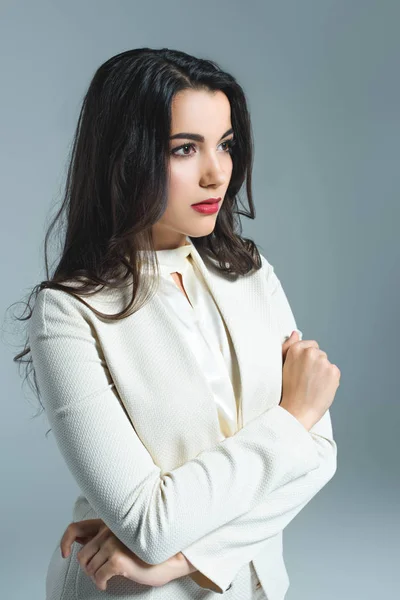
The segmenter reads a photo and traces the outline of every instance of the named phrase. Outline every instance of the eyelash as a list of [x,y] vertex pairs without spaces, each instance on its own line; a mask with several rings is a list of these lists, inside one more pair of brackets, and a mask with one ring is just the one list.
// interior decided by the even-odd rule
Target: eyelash
[[[192,154],[177,154],[177,151],[187,147],[195,147],[195,143],[187,143],[171,150],[171,154],[176,156],[179,158],[183,158],[192,156]],[[223,144],[228,144],[228,149],[224,151],[227,153],[231,153],[234,146],[235,146],[236,142],[235,137],[220,143]]]

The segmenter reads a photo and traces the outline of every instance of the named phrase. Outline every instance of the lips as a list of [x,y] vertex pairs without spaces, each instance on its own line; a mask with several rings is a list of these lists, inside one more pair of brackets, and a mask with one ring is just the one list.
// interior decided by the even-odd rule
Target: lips
[[214,204],[219,202],[221,200],[220,196],[219,198],[211,198],[192,204],[195,205],[210,204]]

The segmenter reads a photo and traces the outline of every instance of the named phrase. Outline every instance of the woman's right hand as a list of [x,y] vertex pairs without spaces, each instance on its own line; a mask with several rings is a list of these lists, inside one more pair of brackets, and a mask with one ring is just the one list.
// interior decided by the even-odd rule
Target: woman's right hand
[[301,422],[308,431],[313,425],[318,422],[331,405],[340,383],[341,372],[337,366],[329,362],[326,352],[319,349],[318,343],[314,340],[300,340],[296,330],[285,343],[282,379],[282,397],[280,405],[287,410]]

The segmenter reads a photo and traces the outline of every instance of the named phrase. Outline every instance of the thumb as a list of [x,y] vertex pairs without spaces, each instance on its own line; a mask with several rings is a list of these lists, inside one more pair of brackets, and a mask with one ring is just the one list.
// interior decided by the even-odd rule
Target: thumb
[[300,338],[299,333],[297,330],[293,330],[291,334],[285,341],[282,346],[282,353],[284,359],[288,350],[293,343],[297,342]]
[[293,343],[294,341],[298,341],[299,335],[299,333],[297,329],[291,332],[291,335],[286,338],[284,344]]
[[61,554],[65,558],[69,555],[72,543],[78,540],[80,544],[82,540],[96,536],[104,523],[101,519],[88,519],[83,521],[73,522],[69,524],[62,537],[60,542]]

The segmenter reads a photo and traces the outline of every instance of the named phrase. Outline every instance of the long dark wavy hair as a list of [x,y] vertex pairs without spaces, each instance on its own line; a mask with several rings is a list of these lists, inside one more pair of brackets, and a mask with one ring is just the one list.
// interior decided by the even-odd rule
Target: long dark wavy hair
[[[255,216],[251,185],[252,180],[253,144],[250,117],[244,92],[234,77],[221,69],[215,62],[194,57],[184,52],[166,48],[154,49],[144,47],[119,53],[102,64],[95,73],[83,101],[73,141],[62,204],[47,230],[44,245],[44,256],[47,279],[36,285],[30,293],[26,305],[29,315],[16,318],[21,321],[29,320],[34,308],[29,305],[43,288],[55,288],[71,294],[104,319],[115,320],[125,318],[142,307],[155,291],[155,277],[146,277],[137,250],[147,250],[154,270],[158,275],[158,266],[150,228],[162,217],[166,208],[169,171],[169,141],[171,121],[171,104],[175,94],[185,89],[213,91],[222,91],[229,99],[236,144],[231,150],[233,166],[231,179],[213,231],[209,236],[189,238],[202,256],[215,259],[218,270],[240,276],[263,265],[255,242],[241,236],[240,214],[254,220]],[[117,288],[126,285],[132,285],[132,298],[121,312],[113,314],[102,313],[86,303],[82,296],[92,294],[106,286]],[[61,254],[53,274],[49,273],[47,247],[50,234],[56,224],[60,225],[65,218],[65,235]],[[13,358],[14,362],[27,364],[26,377],[33,371],[33,390],[40,400],[38,385],[30,353],[29,339],[26,339],[24,349]],[[238,194],[245,180],[249,211],[238,209]]]

